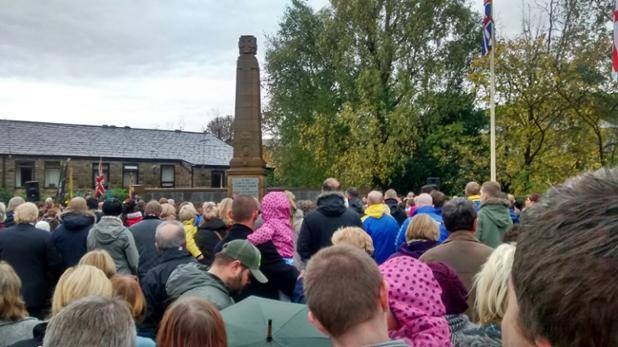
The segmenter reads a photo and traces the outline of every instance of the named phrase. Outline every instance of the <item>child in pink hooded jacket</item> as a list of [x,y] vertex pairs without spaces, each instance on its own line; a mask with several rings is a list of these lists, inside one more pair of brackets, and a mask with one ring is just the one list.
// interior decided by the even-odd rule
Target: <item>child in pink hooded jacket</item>
[[248,240],[255,245],[259,245],[267,242],[271,240],[285,262],[291,265],[293,262],[294,251],[293,230],[291,223],[291,204],[284,192],[270,192],[263,197],[262,204],[262,218],[263,222],[262,226],[248,236]]

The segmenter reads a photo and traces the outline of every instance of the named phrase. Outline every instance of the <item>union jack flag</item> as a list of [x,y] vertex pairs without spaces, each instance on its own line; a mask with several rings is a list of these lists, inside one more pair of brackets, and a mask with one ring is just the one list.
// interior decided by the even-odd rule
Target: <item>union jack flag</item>
[[104,179],[104,175],[102,165],[102,157],[99,162],[98,169],[98,175],[96,176],[95,191],[95,198],[98,199],[103,196],[105,195]]
[[483,30],[482,55],[485,56],[490,52],[493,47],[493,40],[492,33],[494,29],[494,24],[492,16],[492,0],[484,0],[485,16],[483,20]]

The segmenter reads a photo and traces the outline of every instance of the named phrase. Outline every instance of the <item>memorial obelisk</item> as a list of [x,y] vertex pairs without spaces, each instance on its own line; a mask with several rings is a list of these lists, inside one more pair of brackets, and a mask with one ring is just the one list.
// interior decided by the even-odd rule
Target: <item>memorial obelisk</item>
[[261,108],[260,93],[260,82],[259,65],[255,56],[257,51],[257,45],[255,36],[241,36],[239,40],[239,56],[237,62],[236,80],[235,111],[233,126],[233,157],[230,163],[230,168],[228,176],[228,194],[233,195],[250,195],[260,198],[264,195],[265,183],[265,163],[262,157]]

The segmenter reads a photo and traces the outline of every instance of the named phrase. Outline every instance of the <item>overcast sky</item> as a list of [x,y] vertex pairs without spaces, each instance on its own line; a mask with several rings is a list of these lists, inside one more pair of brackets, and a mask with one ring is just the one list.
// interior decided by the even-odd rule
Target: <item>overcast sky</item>
[[[0,119],[7,119],[137,127],[199,131],[214,116],[234,113],[235,62],[238,55],[237,40],[240,35],[249,34],[258,37],[258,59],[263,66],[265,36],[275,34],[288,1],[280,0],[130,0],[85,1],[77,0],[0,0]],[[522,11],[522,1],[496,1],[496,17],[501,35],[511,36],[519,31]],[[327,5],[329,0],[309,0],[309,4],[317,9]],[[476,0],[470,5],[478,12],[482,12],[482,0]]]

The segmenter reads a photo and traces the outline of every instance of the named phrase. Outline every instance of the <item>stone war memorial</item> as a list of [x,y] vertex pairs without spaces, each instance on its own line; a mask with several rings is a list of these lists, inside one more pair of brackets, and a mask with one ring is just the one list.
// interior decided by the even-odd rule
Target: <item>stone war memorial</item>
[[260,92],[260,78],[259,65],[255,56],[257,52],[257,42],[254,36],[245,35],[239,38],[239,56],[237,61],[236,80],[235,113],[233,128],[233,157],[230,162],[230,168],[228,174],[228,192],[230,196],[239,195],[248,195],[260,198],[264,195],[265,187],[265,164],[262,155],[261,111]]

